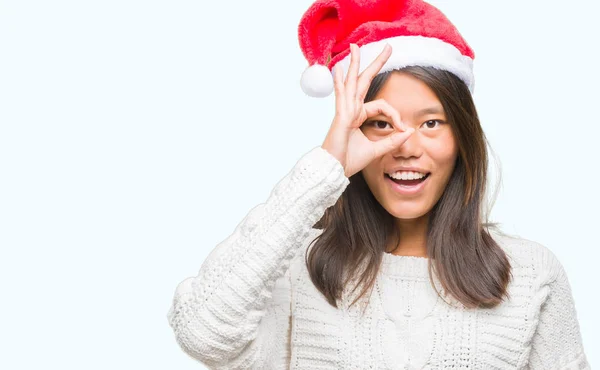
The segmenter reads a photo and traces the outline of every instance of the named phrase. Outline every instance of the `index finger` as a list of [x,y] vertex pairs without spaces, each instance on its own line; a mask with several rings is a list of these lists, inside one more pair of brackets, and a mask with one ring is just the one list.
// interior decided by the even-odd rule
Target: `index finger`
[[378,99],[364,104],[364,108],[368,118],[381,114],[391,118],[391,122],[392,126],[399,131],[406,131],[407,127],[401,119],[400,113],[392,106],[388,102],[383,99]]
[[364,71],[359,74],[357,85],[357,97],[359,97],[361,101],[363,101],[367,93],[372,80],[378,73],[385,64],[391,55],[392,47],[387,43],[384,48],[380,54],[369,65]]

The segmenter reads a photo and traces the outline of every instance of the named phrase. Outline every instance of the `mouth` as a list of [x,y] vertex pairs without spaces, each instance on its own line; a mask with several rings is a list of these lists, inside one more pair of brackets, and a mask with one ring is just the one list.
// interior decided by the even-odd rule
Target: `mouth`
[[390,180],[402,186],[413,186],[423,182],[424,181],[429,177],[431,173],[428,173],[423,177],[419,179],[415,179],[405,180],[395,179],[391,177],[386,173],[384,173],[384,176],[388,178]]
[[419,192],[423,189],[428,178],[430,177],[431,173],[428,173],[423,177],[419,179],[415,179],[405,180],[395,179],[384,173],[384,176],[386,183],[390,184],[391,188],[396,192],[407,195],[414,194]]

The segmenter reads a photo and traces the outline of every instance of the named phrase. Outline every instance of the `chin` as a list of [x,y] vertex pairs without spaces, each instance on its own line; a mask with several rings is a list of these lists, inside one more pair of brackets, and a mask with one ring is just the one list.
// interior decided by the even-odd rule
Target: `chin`
[[422,217],[426,215],[431,209],[420,202],[405,202],[396,200],[392,202],[385,205],[384,207],[390,214],[396,218],[401,219],[417,219]]
[[415,196],[405,198],[394,193],[390,193],[389,189],[386,189],[384,184],[379,193],[380,204],[394,217],[400,219],[417,219],[427,215],[433,207],[431,200],[431,196],[428,192],[429,189],[425,189],[425,192]]
[[398,219],[408,220],[421,218],[425,216],[431,211],[435,204],[436,196],[435,192],[437,183],[437,178],[430,178],[428,183],[419,193],[410,195],[401,195],[391,190],[389,185],[383,177],[375,179],[371,176],[366,176],[363,171],[363,176],[373,195],[379,203],[389,214]]

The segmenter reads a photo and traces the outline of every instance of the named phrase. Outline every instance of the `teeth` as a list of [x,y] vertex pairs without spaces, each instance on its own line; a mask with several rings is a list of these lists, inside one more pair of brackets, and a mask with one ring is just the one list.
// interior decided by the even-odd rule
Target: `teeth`
[[426,176],[426,174],[418,172],[408,171],[399,171],[392,174],[387,174],[391,177],[395,179],[402,180],[407,180],[418,179],[422,178]]

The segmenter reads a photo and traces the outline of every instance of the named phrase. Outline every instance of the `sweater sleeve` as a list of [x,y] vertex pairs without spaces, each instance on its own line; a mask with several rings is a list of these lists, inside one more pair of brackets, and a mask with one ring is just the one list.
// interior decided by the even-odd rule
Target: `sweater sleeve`
[[278,351],[283,357],[289,346],[290,287],[289,268],[292,259],[298,255],[304,240],[314,232],[313,226],[322,216],[327,208],[333,205],[342,194],[349,182],[339,161],[320,146],[303,155],[290,172],[274,187],[265,203],[260,204],[252,209],[229,236],[215,247],[201,266],[197,276],[188,278],[178,284],[167,317],[177,342],[184,352],[211,368],[263,368],[259,361],[272,351]]
[[585,355],[575,306],[569,281],[563,266],[557,258],[550,250],[546,250],[547,269],[546,282],[541,286],[540,293],[545,297],[540,307],[538,323],[532,338],[527,370],[589,370],[590,366]]

